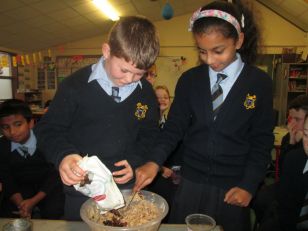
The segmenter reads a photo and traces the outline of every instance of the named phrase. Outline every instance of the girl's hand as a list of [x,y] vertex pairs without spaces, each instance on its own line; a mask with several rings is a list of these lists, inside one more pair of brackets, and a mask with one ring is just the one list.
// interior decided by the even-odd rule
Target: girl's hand
[[59,166],[59,170],[62,181],[64,184],[70,186],[78,183],[83,180],[86,173],[86,172],[81,169],[78,165],[77,162],[83,158],[78,154],[71,154],[64,157]]
[[124,166],[124,168],[118,171],[113,172],[112,174],[114,177],[114,181],[119,184],[124,184],[131,180],[133,177],[133,171],[130,165],[127,160],[121,160],[123,161],[116,162],[114,165],[118,167],[120,166]]
[[134,192],[139,191],[143,188],[150,184],[153,181],[159,170],[159,165],[158,165],[154,162],[147,162],[147,163],[136,169],[135,174],[136,172],[136,180],[135,185],[133,189]]
[[238,206],[243,207],[247,207],[250,202],[252,198],[252,195],[247,191],[237,187],[233,187],[235,188],[231,188],[225,195],[224,202],[228,203],[229,204]]
[[23,218],[28,217],[30,218],[32,213],[32,212],[34,205],[35,207],[35,202],[30,199],[26,199],[22,201],[19,206],[20,214],[20,216],[25,217]]
[[173,170],[167,167],[165,167],[163,166],[161,171],[163,172],[161,173],[164,178],[168,178],[172,176],[173,172]]

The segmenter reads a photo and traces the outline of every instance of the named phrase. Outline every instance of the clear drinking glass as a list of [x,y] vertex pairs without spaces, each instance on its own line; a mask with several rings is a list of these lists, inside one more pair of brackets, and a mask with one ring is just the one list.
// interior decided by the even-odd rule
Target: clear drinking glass
[[187,225],[187,230],[190,231],[210,231],[215,229],[216,225],[216,224],[215,220],[211,217],[207,215],[203,214],[189,214],[185,219],[185,221]]

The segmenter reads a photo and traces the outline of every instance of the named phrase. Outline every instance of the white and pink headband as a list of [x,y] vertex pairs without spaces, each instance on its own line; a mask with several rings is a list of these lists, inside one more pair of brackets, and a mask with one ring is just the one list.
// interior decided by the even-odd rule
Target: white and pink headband
[[[238,33],[239,35],[241,32],[241,27],[238,21],[235,17],[228,13],[220,10],[213,9],[205,10],[201,11],[202,8],[200,8],[196,11],[195,11],[190,19],[189,29],[187,30],[192,31],[193,25],[195,21],[201,18],[206,17],[214,17],[222,19],[228,22],[234,26]],[[244,18],[242,14],[242,18],[241,22],[243,28],[244,26]]]

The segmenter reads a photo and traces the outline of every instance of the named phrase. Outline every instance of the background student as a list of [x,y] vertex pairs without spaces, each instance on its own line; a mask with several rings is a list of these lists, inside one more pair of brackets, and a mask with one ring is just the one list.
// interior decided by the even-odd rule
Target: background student
[[[161,166],[160,172],[155,179],[151,184],[148,189],[160,195],[165,198],[168,203],[169,207],[169,213],[173,203],[174,195],[179,183],[181,178],[180,171],[182,160],[180,153],[180,145],[168,158],[162,167]],[[162,131],[167,120],[167,117],[170,105],[171,105],[170,93],[167,87],[163,85],[159,85],[155,87],[155,93],[158,100],[160,112],[159,126]],[[169,214],[164,218],[163,223],[167,223],[169,218]]]
[[[302,140],[304,133],[304,128],[305,118],[308,114],[308,95],[299,95],[290,102],[288,109],[288,118],[287,125],[288,133],[282,138],[279,159],[279,176],[283,171],[284,164],[287,154],[293,150],[302,149]],[[278,186],[279,188],[279,181],[268,185],[264,184],[257,193],[253,201],[252,206],[256,214],[257,222],[263,223],[263,219],[267,220],[269,216],[270,218],[273,210],[273,206],[276,206],[277,202],[277,198],[279,193]]]
[[32,117],[32,113],[29,107],[25,102],[15,99],[4,101],[0,106],[0,127],[4,136],[0,139],[0,178],[3,182],[3,189],[4,197],[1,205],[0,212],[1,216],[6,217],[14,217],[18,216],[31,218],[34,207],[38,207],[40,211],[40,218],[45,219],[58,219],[62,218],[64,210],[64,197],[62,183],[58,173],[53,165],[47,162],[41,150],[36,147],[36,137],[32,131],[34,122]]
[[281,173],[280,182],[277,188],[277,199],[271,204],[271,211],[266,214],[269,216],[264,216],[260,225],[259,231],[285,231],[308,230],[308,157],[308,119],[307,115],[304,124],[304,134],[302,140],[302,144],[300,148],[294,149],[287,154],[283,163],[283,170]]
[[170,221],[174,223],[184,223],[187,215],[193,213],[204,213],[212,216],[225,231],[235,230],[240,231],[249,230],[249,208],[247,207],[256,191],[259,184],[264,178],[267,166],[271,159],[270,152],[273,146],[273,120],[272,87],[271,78],[265,73],[252,65],[257,55],[258,33],[251,12],[238,1],[234,4],[224,1],[215,1],[195,11],[191,19],[189,28],[193,33],[200,56],[204,64],[191,69],[184,73],[179,80],[176,87],[175,97],[168,115],[168,120],[163,131],[154,147],[150,161],[136,170],[136,182],[134,190],[139,190],[151,182],[157,173],[159,168],[176,146],[179,141],[183,139],[183,150],[182,179],[176,194],[170,217]]
[[131,188],[133,183],[133,169],[143,163],[147,152],[151,149],[153,141],[159,132],[157,124],[159,116],[157,102],[152,86],[143,77],[150,66],[154,63],[159,51],[159,42],[155,27],[150,21],[142,17],[131,16],[122,18],[116,22],[109,34],[108,42],[103,44],[102,48],[103,56],[96,64],[83,68],[64,80],[61,84],[48,110],[36,128],[39,146],[46,152],[46,157],[58,166],[65,189],[66,196],[65,207],[65,219],[72,220],[80,220],[79,210],[83,202],[88,199],[71,186],[78,183],[84,178],[85,172],[76,164],[86,155],[96,155],[111,171],[117,184],[121,188]]

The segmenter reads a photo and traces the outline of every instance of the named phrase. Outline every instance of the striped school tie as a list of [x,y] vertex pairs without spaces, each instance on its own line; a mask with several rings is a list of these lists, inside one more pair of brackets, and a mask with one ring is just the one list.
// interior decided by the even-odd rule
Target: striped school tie
[[112,87],[112,95],[111,93],[112,98],[116,101],[115,102],[119,103],[121,101],[121,97],[119,97],[119,87]]
[[211,93],[212,91],[212,98],[213,108],[213,112],[214,120],[215,120],[218,114],[220,108],[223,102],[223,91],[220,85],[221,81],[223,81],[227,76],[227,75],[219,73],[217,75],[217,80],[213,87]]
[[19,148],[22,152],[23,153],[23,157],[27,159],[30,155],[29,150],[28,152],[28,147],[24,146],[20,146]]

